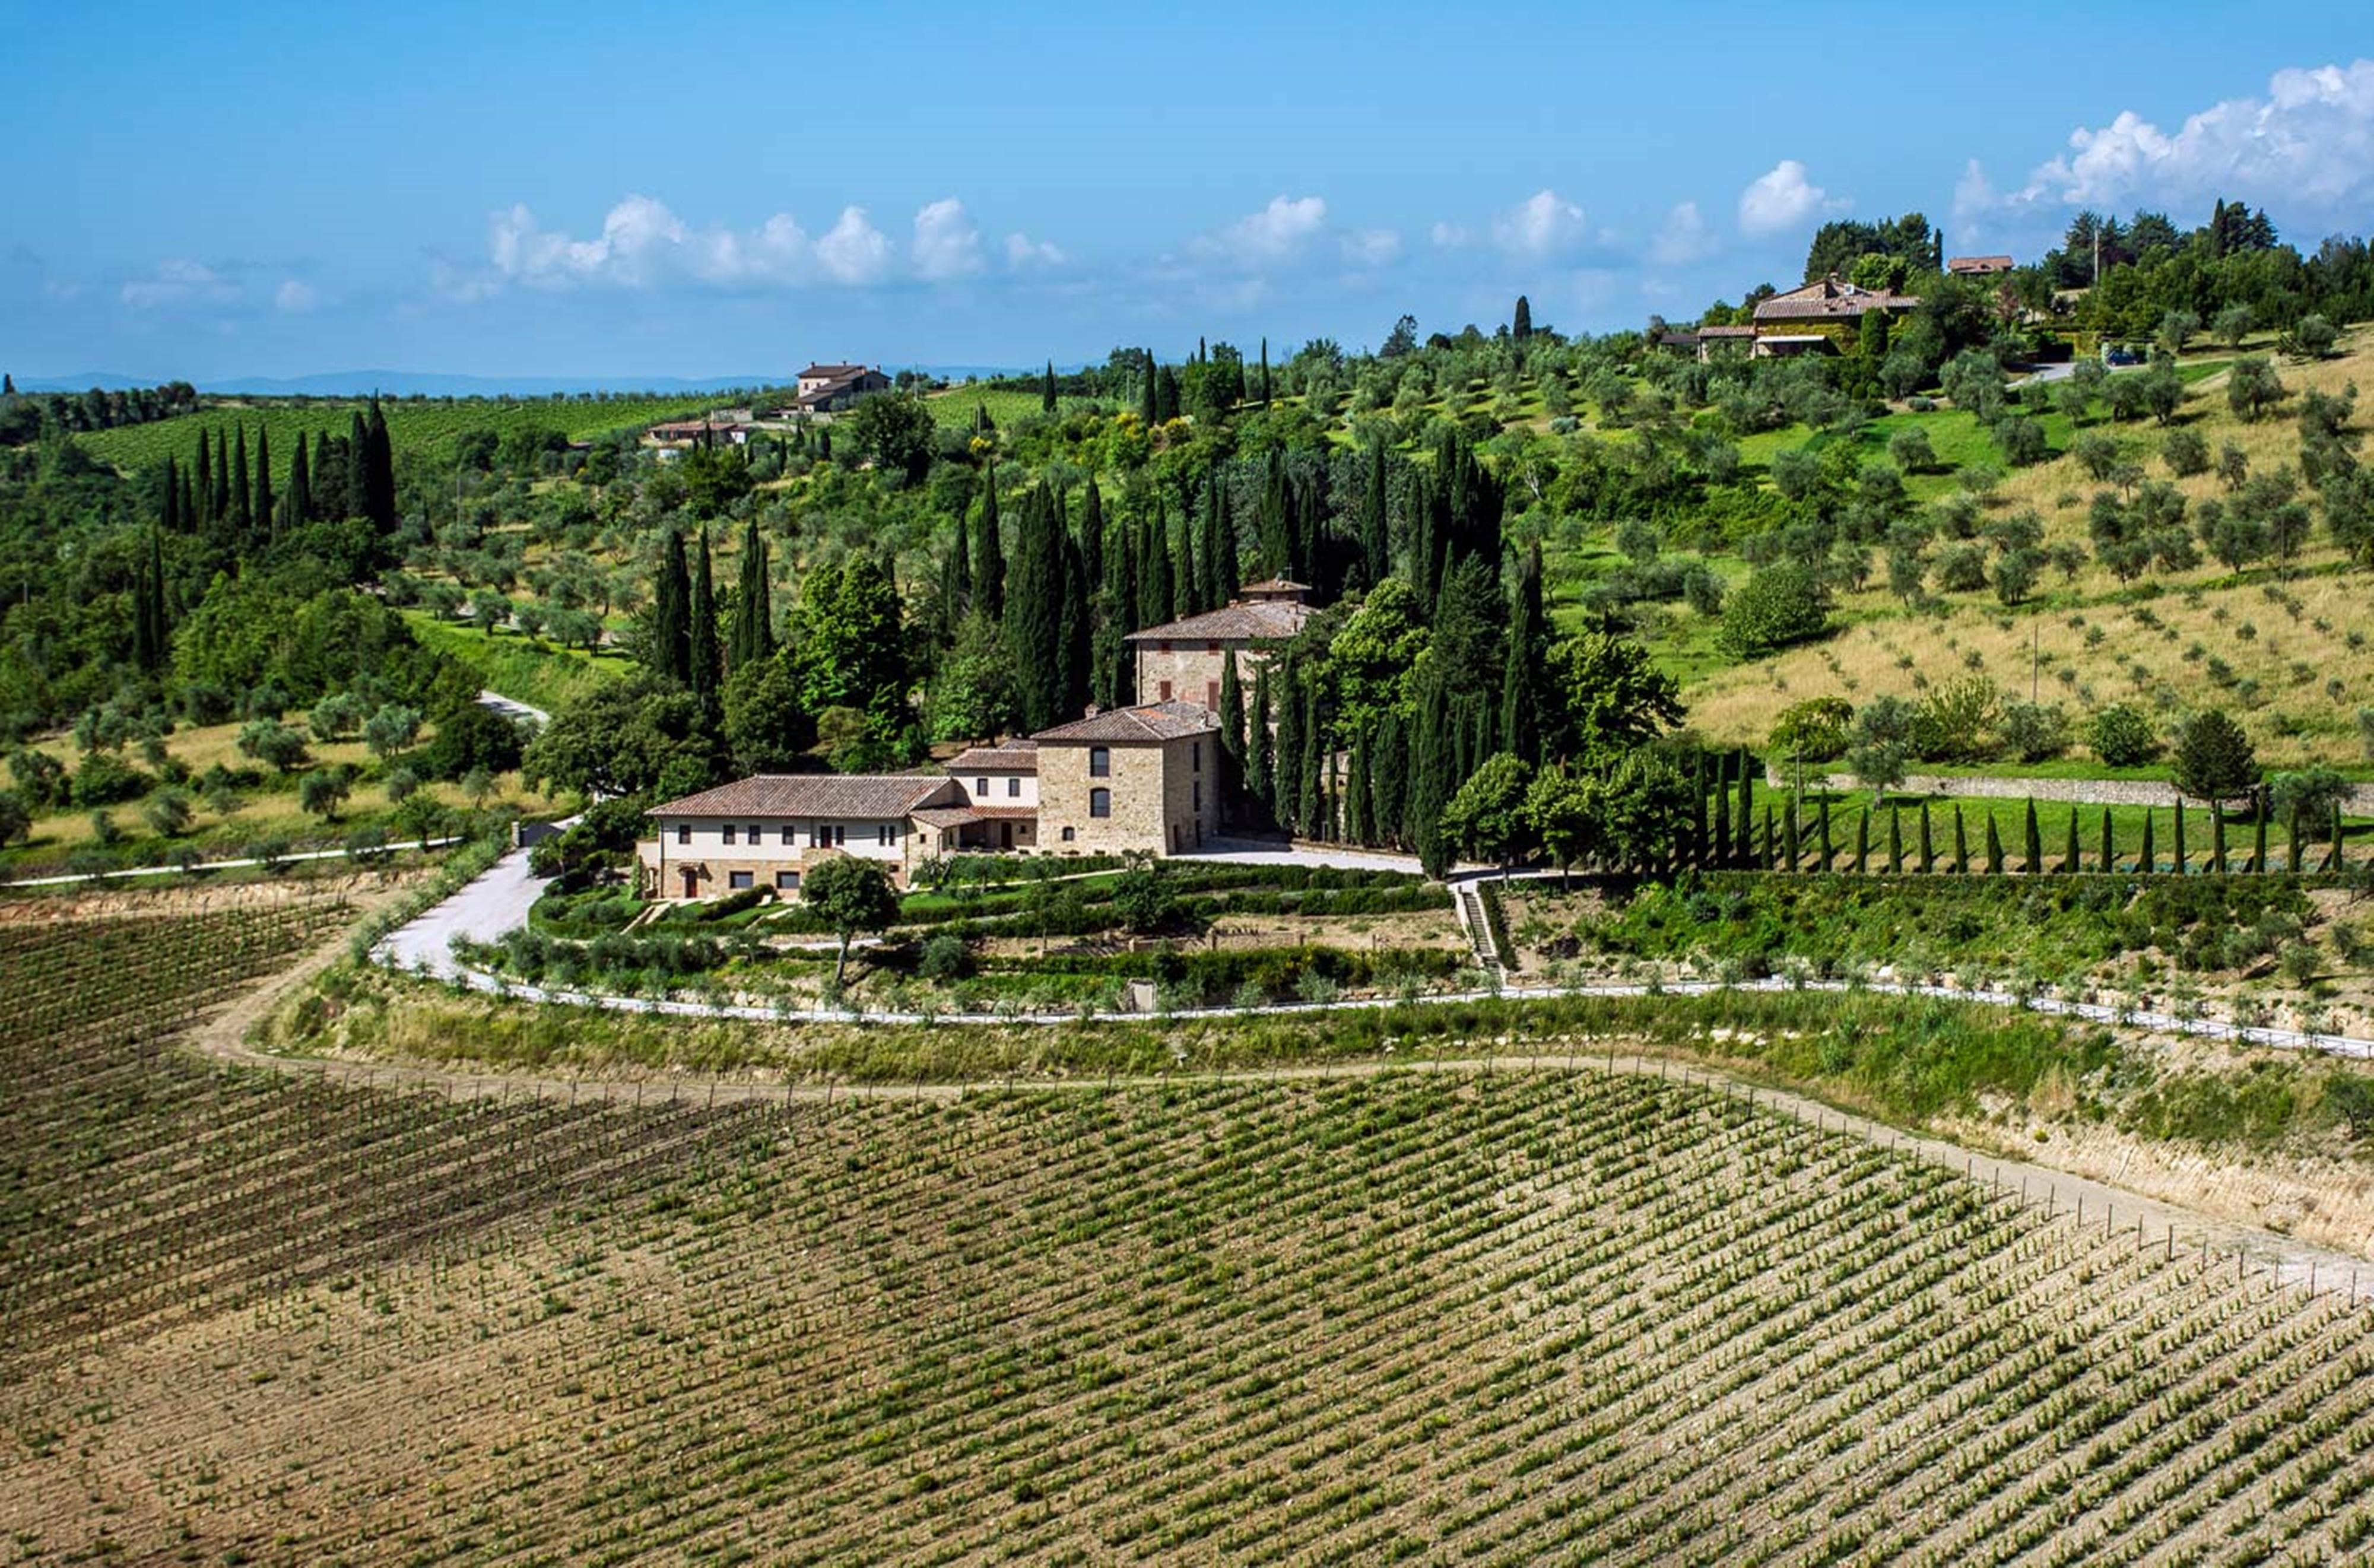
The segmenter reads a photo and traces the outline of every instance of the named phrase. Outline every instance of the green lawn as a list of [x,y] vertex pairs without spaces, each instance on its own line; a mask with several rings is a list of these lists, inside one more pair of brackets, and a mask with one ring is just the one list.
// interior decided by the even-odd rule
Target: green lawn
[[[1043,407],[1040,394],[1036,391],[993,390],[985,387],[960,385],[925,398],[925,406],[942,429],[971,430],[977,409],[985,407],[993,423],[1002,430],[1028,417],[1040,415]],[[1071,413],[1091,406],[1091,399],[1065,395],[1058,399],[1058,413]]]

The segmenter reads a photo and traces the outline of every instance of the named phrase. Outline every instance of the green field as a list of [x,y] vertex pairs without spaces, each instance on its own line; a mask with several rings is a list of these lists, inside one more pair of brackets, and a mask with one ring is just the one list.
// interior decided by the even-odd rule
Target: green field
[[402,612],[416,639],[424,646],[447,654],[476,671],[486,689],[552,713],[570,698],[631,671],[635,665],[626,654],[606,649],[595,654],[532,642],[516,632],[487,633],[418,609]]
[[[942,429],[970,430],[978,407],[985,407],[993,422],[1002,430],[1027,417],[1038,416],[1043,407],[1040,394],[1035,391],[992,390],[984,387],[960,385],[925,398],[925,406]],[[1075,396],[1059,397],[1058,412],[1067,413],[1092,406],[1092,400]]]
[[[441,457],[464,432],[487,429],[499,438],[515,430],[558,430],[571,441],[584,441],[612,431],[698,414],[718,400],[677,397],[608,400],[545,399],[520,401],[385,401],[392,444],[399,458]],[[349,430],[353,412],[368,406],[360,401],[273,402],[226,404],[174,419],[88,434],[77,439],[90,454],[131,473],[160,464],[169,456],[189,462],[200,432],[247,430],[252,446],[259,428],[268,432],[276,479],[286,476],[297,436],[328,431],[343,437]]]

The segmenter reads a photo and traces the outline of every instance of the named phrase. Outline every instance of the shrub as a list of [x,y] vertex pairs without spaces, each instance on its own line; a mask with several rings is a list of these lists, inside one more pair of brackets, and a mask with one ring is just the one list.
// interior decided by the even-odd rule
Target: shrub
[[2100,710],[2088,722],[2086,737],[2087,748],[2106,765],[2119,768],[2140,766],[2158,756],[2163,746],[2148,717],[2136,708],[2121,703]]
[[924,978],[943,982],[959,980],[971,975],[974,968],[970,949],[965,941],[952,933],[941,931],[931,934],[922,945],[917,972]]
[[2195,430],[2180,428],[2170,431],[2163,441],[2162,457],[2170,471],[2180,477],[2192,477],[2207,472],[2211,465],[2211,458],[2205,440]]
[[2275,774],[2268,781],[2271,808],[2279,819],[2290,820],[2295,811],[2312,837],[2321,833],[2335,809],[2346,800],[2353,787],[2351,781],[2329,766],[2321,765]]
[[2212,709],[2186,719],[2178,731],[2172,760],[2176,786],[2185,795],[2216,805],[2251,794],[2260,784],[2261,771],[2251,744],[2239,724],[2222,711]]
[[1769,748],[1776,756],[1810,762],[1826,762],[1845,754],[1854,714],[1851,705],[1839,697],[1808,699],[1785,709],[1775,721],[1769,737]]
[[135,799],[146,793],[153,782],[148,776],[113,752],[99,751],[88,754],[72,776],[71,801],[76,808],[90,808]]
[[2037,762],[2062,756],[2069,745],[2071,725],[2065,711],[2056,703],[2016,702],[2004,706],[1998,725],[2004,745],[2023,762]]
[[32,819],[30,809],[17,792],[0,792],[0,847],[26,838],[29,835]]
[[2044,428],[2039,420],[2023,416],[2011,416],[1997,421],[1992,430],[1993,437],[2006,462],[2016,466],[2029,466],[2041,462],[2050,454]]
[[1737,658],[1752,658],[1822,635],[1828,628],[1828,598],[1813,571],[1795,561],[1783,561],[1761,569],[1730,597],[1723,609],[1717,641],[1725,652]]

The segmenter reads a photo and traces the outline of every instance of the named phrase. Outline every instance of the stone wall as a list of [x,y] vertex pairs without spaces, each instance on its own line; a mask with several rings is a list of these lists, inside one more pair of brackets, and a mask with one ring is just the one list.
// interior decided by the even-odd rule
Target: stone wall
[[1266,647],[1249,643],[1223,641],[1216,646],[1208,641],[1188,642],[1145,642],[1134,643],[1136,701],[1146,703],[1166,700],[1162,683],[1171,685],[1167,698],[1216,710],[1230,650],[1235,652],[1240,682],[1249,696],[1256,670],[1271,655]]

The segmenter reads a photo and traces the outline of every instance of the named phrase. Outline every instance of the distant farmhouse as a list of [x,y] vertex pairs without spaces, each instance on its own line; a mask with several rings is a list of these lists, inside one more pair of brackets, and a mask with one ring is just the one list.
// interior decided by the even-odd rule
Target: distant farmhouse
[[2011,255],[1969,256],[1950,258],[1945,263],[1945,270],[1950,277],[1984,277],[2011,272],[2016,263]]
[[753,411],[747,407],[718,410],[697,419],[664,421],[652,426],[647,433],[651,441],[664,448],[683,448],[700,445],[746,445],[755,428]]
[[641,890],[660,899],[699,899],[758,887],[796,894],[807,871],[825,858],[849,855],[878,863],[903,887],[926,858],[970,851],[1176,855],[1203,846],[1218,827],[1218,726],[1210,711],[1194,703],[1158,701],[1100,713],[1001,746],[975,748],[951,760],[946,775],[760,774],[652,808],[655,837],[640,847]]
[[812,364],[798,374],[796,401],[791,408],[782,411],[785,416],[800,414],[829,414],[842,411],[865,395],[888,390],[892,384],[890,378],[876,368],[854,364]]
[[1864,318],[1875,313],[1894,316],[1916,309],[1922,302],[1919,297],[1862,288],[1833,274],[1793,289],[1772,295],[1758,302],[1754,311],[1752,354],[1757,358],[1780,358],[1808,353],[1825,354],[1850,351],[1856,344]]

